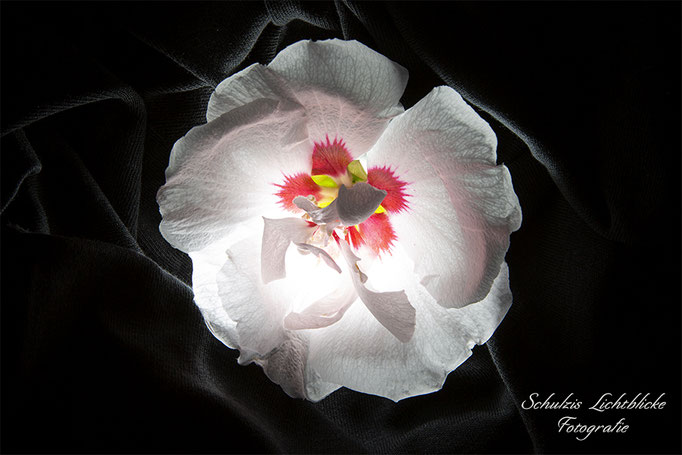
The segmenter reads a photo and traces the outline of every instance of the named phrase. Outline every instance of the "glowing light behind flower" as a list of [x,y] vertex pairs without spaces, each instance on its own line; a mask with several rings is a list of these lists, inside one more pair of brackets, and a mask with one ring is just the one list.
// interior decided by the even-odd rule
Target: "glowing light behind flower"
[[320,42],[301,41],[283,50],[269,65],[253,65],[221,82],[209,102],[206,125],[196,127],[174,145],[166,175],[168,181],[157,193],[163,219],[160,229],[169,242],[192,257],[194,298],[213,334],[231,348],[240,349],[240,363],[255,362],[290,395],[317,401],[341,386],[397,399],[438,390],[448,374],[470,355],[472,346],[487,341],[512,303],[504,255],[509,245],[509,234],[520,226],[521,213],[506,167],[495,164],[496,139],[491,129],[450,87],[439,87],[406,112],[398,102],[408,78],[405,69],[357,42],[333,40]]

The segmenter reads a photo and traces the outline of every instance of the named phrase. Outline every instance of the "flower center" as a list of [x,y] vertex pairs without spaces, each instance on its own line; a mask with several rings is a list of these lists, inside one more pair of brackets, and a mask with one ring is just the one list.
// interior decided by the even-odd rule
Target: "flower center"
[[389,215],[397,213],[407,208],[406,198],[409,196],[405,191],[407,184],[395,176],[393,171],[385,167],[377,167],[366,170],[360,160],[354,160],[343,142],[337,138],[331,141],[327,138],[325,142],[315,143],[312,152],[312,162],[310,174],[302,173],[284,177],[283,183],[274,185],[280,189],[275,193],[280,203],[287,210],[298,213],[305,211],[303,218],[317,225],[324,225],[323,229],[317,229],[308,242],[323,248],[329,244],[329,237],[334,231],[348,242],[355,250],[365,245],[379,254],[388,253],[396,237],[391,225]]

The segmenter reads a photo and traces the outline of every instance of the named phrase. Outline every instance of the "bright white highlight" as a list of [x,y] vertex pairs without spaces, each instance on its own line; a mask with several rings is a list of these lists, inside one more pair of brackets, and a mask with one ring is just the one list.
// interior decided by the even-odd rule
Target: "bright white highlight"
[[338,260],[339,256],[331,244],[327,249],[333,259],[336,255],[335,260],[342,272],[339,273],[327,265],[323,259],[313,254],[302,254],[296,246],[292,244],[286,254],[286,263],[287,277],[277,284],[280,291],[291,297],[292,304],[290,308],[291,312],[300,312],[310,305],[331,293],[342,292],[346,288],[350,287],[348,271],[343,260]]

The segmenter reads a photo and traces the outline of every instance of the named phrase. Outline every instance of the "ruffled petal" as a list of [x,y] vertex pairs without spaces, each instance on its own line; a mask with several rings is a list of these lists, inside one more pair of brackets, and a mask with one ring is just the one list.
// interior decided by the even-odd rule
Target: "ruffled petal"
[[287,337],[281,345],[264,357],[256,359],[255,362],[261,366],[270,380],[280,385],[285,392],[290,396],[294,398],[306,398],[305,385],[305,369],[307,358],[308,349],[306,336],[293,332],[288,332]]
[[389,259],[375,262],[373,267],[366,271],[374,288],[389,289],[403,288],[409,300],[416,310],[416,322],[414,334],[408,342],[402,342],[385,330],[364,305],[352,305],[341,320],[323,330],[310,332],[308,357],[306,373],[308,398],[315,401],[324,398],[328,384],[340,384],[357,391],[384,396],[396,401],[411,396],[434,392],[441,388],[448,374],[468,358],[474,345],[485,343],[492,335],[511,305],[512,299],[509,289],[507,266],[503,263],[488,296],[483,300],[460,309],[447,309],[438,304],[410,270],[411,260],[400,246]]
[[337,289],[300,312],[292,312],[287,315],[284,320],[284,327],[291,330],[314,329],[326,327],[333,324],[341,319],[345,312],[354,302],[358,297],[356,291],[352,286],[348,285],[343,289],[339,290]]
[[248,238],[234,244],[227,251],[228,259],[219,272],[217,279],[219,296],[226,312],[235,323],[239,339],[240,363],[247,363],[255,358],[264,356],[284,342],[287,337],[281,322],[285,315],[290,311],[288,303],[279,298],[273,291],[278,288],[277,284],[286,282],[287,280],[274,281],[268,285],[263,284],[260,275],[260,269],[257,240]]
[[307,253],[311,253],[320,258],[331,268],[339,273],[343,273],[341,269],[332,257],[324,250],[313,245],[298,242],[294,244],[302,251]]
[[504,165],[496,166],[496,138],[490,126],[473,111],[455,91],[448,87],[438,87],[413,107],[392,122],[370,153],[371,164],[382,166],[391,165],[399,177],[407,183],[411,196],[407,210],[390,217],[397,239],[415,261],[415,271],[423,284],[440,304],[449,308],[458,308],[480,300],[488,294],[509,245],[509,234],[519,228],[521,220],[521,210],[512,186],[510,174]]
[[283,175],[292,175],[309,170],[310,162],[304,113],[299,106],[282,104],[271,100],[259,100],[231,111],[209,123],[192,129],[174,145],[166,173],[166,184],[160,188],[157,197],[163,219],[160,226],[161,233],[173,246],[186,252],[197,251],[228,236],[243,222],[253,217],[282,215],[274,184],[281,181]]
[[216,88],[209,100],[206,117],[209,123],[223,114],[257,100],[265,99],[277,102],[296,102],[294,98],[286,84],[276,73],[268,70],[266,66],[256,63],[222,81]]
[[309,238],[315,229],[315,227],[310,225],[303,219],[290,217],[281,219],[270,219],[263,217],[264,223],[261,251],[261,273],[262,279],[265,284],[275,280],[286,277],[285,260],[286,252],[291,242],[298,243],[303,242]]
[[399,103],[409,75],[404,68],[356,41],[345,41],[333,39],[324,41],[300,41],[281,51],[267,67],[286,80],[297,101],[306,108],[309,118],[309,130],[311,142],[324,142],[326,138],[344,140],[353,158],[365,153],[374,143],[385,128],[389,119],[404,111]]
[[227,255],[224,248],[215,244],[203,250],[189,253],[193,265],[192,278],[192,287],[194,294],[194,300],[203,315],[206,325],[216,338],[232,349],[236,349],[240,345],[236,329],[236,324],[226,312],[218,293],[217,276],[227,259]]
[[347,273],[341,274],[321,262],[319,258],[311,254],[303,255],[295,248],[288,248],[286,252],[285,264],[287,275],[286,279],[273,281],[267,284],[262,281],[259,249],[262,241],[259,231],[262,227],[262,221],[248,222],[247,226],[252,234],[223,249],[225,261],[220,268],[216,277],[217,291],[224,313],[234,324],[234,331],[240,353],[239,363],[262,362],[290,338],[291,332],[283,326],[285,316],[293,312],[301,313],[308,307],[323,299],[331,293],[341,293],[349,286]]
[[371,291],[365,285],[366,277],[356,263],[361,260],[352,253],[348,244],[343,240],[339,240],[339,245],[351,272],[352,281],[356,291],[361,300],[376,319],[380,323],[401,342],[408,342],[414,333],[415,325],[415,309],[410,303],[404,291],[378,292]]

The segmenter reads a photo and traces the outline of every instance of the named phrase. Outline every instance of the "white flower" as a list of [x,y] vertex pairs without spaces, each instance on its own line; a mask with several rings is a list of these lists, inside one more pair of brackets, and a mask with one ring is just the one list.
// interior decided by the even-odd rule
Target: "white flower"
[[267,375],[291,396],[317,401],[342,386],[396,400],[440,389],[448,373],[465,361],[474,345],[488,341],[512,302],[504,256],[508,248],[510,233],[520,227],[521,212],[506,166],[496,164],[496,138],[490,127],[450,87],[438,87],[406,112],[399,103],[408,77],[405,69],[356,41],[331,40],[318,42],[300,41],[281,51],[269,65],[254,64],[220,83],[209,101],[206,124],[194,128],[174,144],[166,174],[167,183],[157,193],[162,215],[161,232],[173,246],[191,255],[195,300],[213,334],[229,347],[241,350],[239,362],[260,364]]

